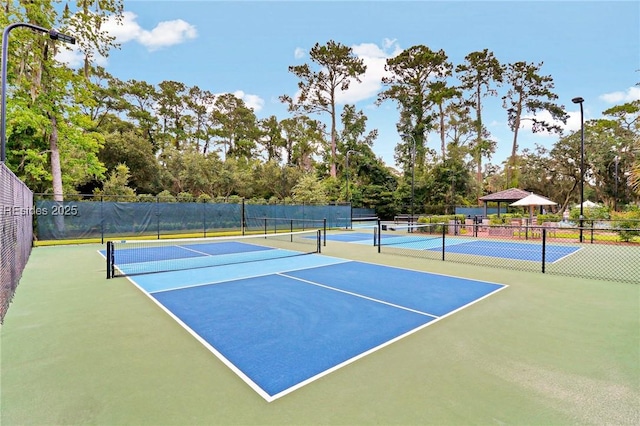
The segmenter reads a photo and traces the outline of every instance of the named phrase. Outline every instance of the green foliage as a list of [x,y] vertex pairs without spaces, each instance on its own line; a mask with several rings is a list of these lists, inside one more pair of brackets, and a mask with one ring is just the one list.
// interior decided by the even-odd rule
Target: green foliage
[[128,186],[129,176],[130,178],[129,170],[127,166],[123,164],[119,164],[110,174],[108,179],[104,184],[102,190],[98,189],[94,190],[94,194],[102,196],[104,200],[121,201],[136,201],[136,191]]
[[618,229],[618,234],[621,240],[625,242],[630,242],[636,237],[640,236],[640,206],[630,206],[626,212],[613,213],[614,223],[613,221],[613,226]]
[[243,198],[239,196],[235,195],[231,195],[233,196],[229,196],[226,200],[226,202],[231,203],[240,204],[243,202]]
[[157,194],[157,198],[159,202],[164,202],[169,203],[177,202],[176,197],[168,190],[164,190]]
[[488,217],[491,225],[506,225],[510,224],[511,220],[516,219],[521,219],[526,216],[519,213],[504,213],[499,216],[496,214],[489,214]]
[[208,194],[202,193],[197,197],[196,202],[201,203],[208,203],[212,201],[212,197]]
[[541,224],[545,222],[559,222],[563,220],[562,214],[559,214],[548,213],[544,214],[538,214],[537,217],[538,224]]
[[312,174],[308,174],[303,176],[297,185],[292,189],[292,198],[295,203],[314,204],[326,204],[328,200],[325,188],[321,182]]
[[156,196],[149,194],[138,194],[137,199],[138,202],[157,202],[157,200]]
[[190,193],[184,191],[177,194],[176,199],[177,202],[185,203],[185,202],[189,203],[195,201],[195,197]]
[[[590,220],[609,219],[611,217],[609,208],[605,206],[600,206],[598,207],[584,207],[583,209],[584,219]],[[573,221],[578,221],[580,218],[580,207],[572,207],[570,211],[569,218]]]

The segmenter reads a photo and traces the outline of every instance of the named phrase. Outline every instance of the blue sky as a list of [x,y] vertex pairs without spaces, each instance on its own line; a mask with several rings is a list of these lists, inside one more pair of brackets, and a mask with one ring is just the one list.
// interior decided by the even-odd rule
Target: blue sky
[[[570,101],[575,96],[584,97],[585,119],[600,118],[602,110],[640,97],[640,16],[640,3],[636,1],[534,1],[286,1],[161,1],[125,0],[125,19],[123,25],[105,25],[122,45],[100,61],[110,73],[122,80],[136,79],[155,84],[165,80],[174,80],[215,93],[235,93],[254,109],[259,119],[275,114],[280,119],[290,116],[277,97],[283,94],[295,95],[298,81],[288,70],[288,66],[311,62],[307,53],[316,42],[323,44],[331,40],[350,46],[368,67],[363,83],[352,87],[340,97],[341,102],[354,103],[369,116],[368,129],[378,129],[379,135],[373,151],[389,165],[394,166],[393,152],[399,138],[395,129],[398,113],[395,103],[388,101],[379,106],[374,105],[386,59],[411,46],[422,44],[434,50],[443,49],[455,65],[461,63],[468,53],[488,48],[503,63],[521,61],[544,62],[541,72],[554,78],[555,90],[570,115],[565,132],[579,130],[579,108]],[[497,144],[497,151],[491,162],[498,165],[510,154],[512,138],[499,97],[485,99],[484,121]],[[534,134],[524,127],[519,137],[520,150],[540,144],[550,148],[558,136]],[[427,141],[430,147],[437,149],[440,141],[434,136]],[[325,121],[327,116],[316,116]]]

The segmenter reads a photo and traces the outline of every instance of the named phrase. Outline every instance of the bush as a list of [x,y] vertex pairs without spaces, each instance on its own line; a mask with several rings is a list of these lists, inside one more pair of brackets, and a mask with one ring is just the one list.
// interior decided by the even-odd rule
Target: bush
[[156,197],[150,194],[139,194],[137,197],[137,201],[140,202],[155,202],[157,201]]
[[554,214],[548,213],[550,214],[540,214],[537,216],[538,220],[539,225],[540,224],[544,222],[558,222],[562,221],[562,214]]
[[163,190],[165,191],[160,192],[157,196],[159,202],[176,202],[176,198],[167,190]]
[[632,241],[635,237],[640,236],[640,208],[638,207],[631,206],[628,211],[619,213],[613,213],[614,223],[613,221],[613,226],[618,229],[618,234],[621,241],[628,242]]
[[197,197],[196,201],[199,203],[208,203],[212,201],[212,197],[208,194],[204,193],[202,193]]

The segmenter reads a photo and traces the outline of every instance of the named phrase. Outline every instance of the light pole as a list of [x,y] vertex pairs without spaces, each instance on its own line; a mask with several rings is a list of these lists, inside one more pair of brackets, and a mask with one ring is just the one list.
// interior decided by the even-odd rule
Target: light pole
[[75,37],[60,33],[53,29],[48,29],[27,23],[19,23],[10,24],[4,29],[2,42],[1,89],[1,95],[0,104],[1,108],[0,117],[0,162],[4,163],[6,160],[6,88],[7,72],[8,44],[9,34],[12,29],[19,27],[26,27],[43,33],[47,33],[52,40],[59,40],[66,43],[75,44],[76,40]]
[[357,154],[360,152],[353,150],[348,150],[346,154],[345,166],[346,178],[346,200],[349,204],[350,202],[349,187],[349,155],[352,154]]
[[580,105],[581,129],[581,137],[580,154],[581,158],[580,163],[580,176],[581,174],[580,183],[580,220],[579,224],[580,228],[580,234],[579,241],[583,243],[583,237],[584,205],[583,207],[584,201],[584,120],[583,105],[584,99],[581,97],[576,97],[572,99],[573,103]]

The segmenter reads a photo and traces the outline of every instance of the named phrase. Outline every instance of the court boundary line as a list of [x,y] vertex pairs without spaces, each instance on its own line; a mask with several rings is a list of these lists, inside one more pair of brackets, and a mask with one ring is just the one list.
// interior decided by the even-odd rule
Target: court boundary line
[[[351,262],[350,260],[342,260],[342,261],[333,263],[328,265],[316,265],[309,267],[302,267],[284,270],[284,271],[273,272],[258,274],[245,277],[219,281],[212,281],[167,289],[165,289],[148,292],[150,294],[154,294],[167,292],[176,290],[180,290],[210,285],[214,285],[226,283],[230,283],[241,280],[257,278],[284,273],[297,271],[316,268],[322,266],[328,266],[336,264],[341,264]],[[267,259],[260,261],[252,261],[252,263],[273,260],[278,260],[284,258],[277,258],[273,259]],[[198,269],[217,268],[221,266],[210,266],[208,267],[200,268]],[[169,272],[182,272],[180,271],[166,271]],[[225,266],[231,266],[229,265],[222,265]],[[329,257],[328,255],[323,257]]]
[[[387,346],[389,346],[412,334],[416,333],[427,327],[440,321],[493,295],[509,287],[507,284],[498,284],[501,286],[487,294],[439,317],[437,317],[420,326],[406,332],[398,336],[338,364],[301,382],[274,395],[266,401],[271,402],[288,394],[293,392],[310,383],[334,372],[341,368],[357,361]],[[483,282],[493,284],[497,284],[485,281],[476,280],[459,277],[449,276],[445,274],[433,274],[435,275],[446,276],[470,281]],[[402,269],[429,274],[431,272],[419,271],[398,267],[391,267],[389,268]],[[374,265],[388,267],[385,265],[372,264]]]
[[144,294],[150,299],[166,313],[177,322],[177,324],[185,330],[214,355],[219,360],[234,373],[252,389],[262,397],[269,402],[270,395],[265,391],[256,383],[236,366],[220,352],[192,329],[183,321],[148,292],[140,286],[127,275],[127,280],[132,283]]
[[[370,297],[365,295],[344,290],[308,280],[302,278],[290,276],[283,273],[278,273],[275,275],[279,275],[287,278],[291,278],[305,283],[323,288],[357,297],[367,300],[386,305],[403,310],[426,316],[431,317],[435,319],[439,318],[439,316],[420,311],[410,308]],[[327,266],[334,266],[332,265],[324,265]]]
[[[302,381],[274,395],[270,395],[222,354],[193,330],[147,291],[135,282],[131,276],[124,277],[163,311],[176,321],[176,323],[191,335],[227,367],[268,403],[272,402],[344,367],[361,359],[385,347],[393,344],[408,336],[417,332],[481,301],[509,287],[509,285],[487,281],[419,270],[411,268],[407,268],[369,262],[339,258],[334,256],[318,255],[340,261],[330,265],[356,262],[394,269],[417,272],[431,275],[455,278],[462,280],[498,285],[499,287],[483,296],[457,308],[439,317],[433,319],[420,326],[406,332],[377,346],[372,348]],[[270,275],[275,275],[279,273],[273,273],[219,282],[220,283],[230,282]],[[293,269],[286,272],[316,268],[320,266]],[[219,283],[213,282],[208,285],[214,285]],[[293,277],[284,276],[293,279]]]
[[[465,253],[449,252],[449,254],[456,255],[465,255],[486,257],[510,260],[519,261],[541,263],[543,259],[535,259],[537,260],[504,257],[473,253]],[[569,246],[548,244],[546,249],[546,253],[549,254],[549,247],[558,247],[562,248],[566,247],[571,248],[576,248],[572,252],[568,253],[552,262],[545,260],[545,264],[553,264],[573,255],[583,249],[583,247],[577,246]],[[495,243],[516,244],[523,246],[536,247],[540,248],[539,254],[542,257],[541,249],[542,245],[534,242],[529,243],[520,241],[494,241]],[[480,245],[483,243],[492,242],[491,240],[471,240],[450,245],[452,246],[463,246],[467,244],[479,243],[481,244],[475,245],[480,248],[491,248],[491,246]],[[528,253],[534,251],[518,248],[512,249],[519,253]],[[425,251],[435,251],[434,248],[419,249]],[[446,252],[446,245],[445,247],[445,254]]]

